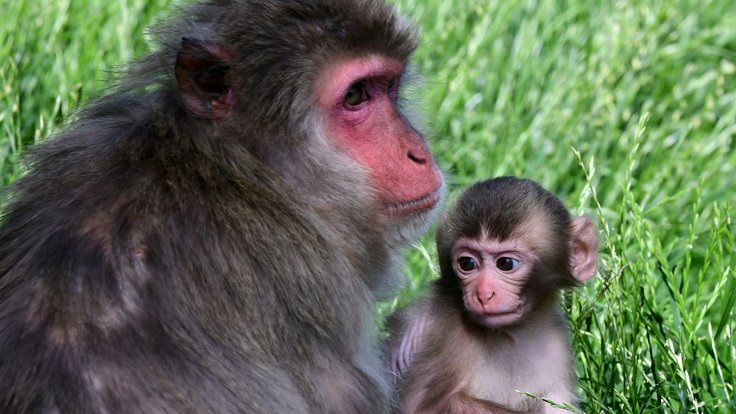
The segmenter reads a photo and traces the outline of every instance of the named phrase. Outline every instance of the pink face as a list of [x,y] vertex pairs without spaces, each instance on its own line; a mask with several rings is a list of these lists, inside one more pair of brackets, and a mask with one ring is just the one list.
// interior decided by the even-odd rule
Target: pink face
[[522,290],[529,280],[536,256],[523,246],[512,241],[500,242],[484,239],[477,240],[462,238],[455,243],[452,252],[453,267],[462,287],[465,308],[477,323],[492,328],[498,328],[515,324],[524,318],[531,305],[522,295]]
[[392,216],[404,216],[424,212],[435,206],[439,202],[442,178],[424,139],[402,116],[396,107],[404,63],[378,55],[345,60],[331,66],[318,83],[318,104],[326,113],[328,134],[335,144],[370,173],[376,195],[385,214]]

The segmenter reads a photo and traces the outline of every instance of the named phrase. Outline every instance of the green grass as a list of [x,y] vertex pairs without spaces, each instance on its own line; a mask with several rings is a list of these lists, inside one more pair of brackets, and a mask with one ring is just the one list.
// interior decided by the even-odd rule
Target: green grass
[[[732,0],[615,2],[579,0],[502,1],[498,0],[402,0],[398,6],[422,27],[423,42],[413,61],[425,82],[413,92],[425,109],[434,150],[441,165],[450,173],[451,196],[469,183],[492,176],[510,174],[533,178],[560,196],[574,212],[595,216],[601,231],[600,272],[595,281],[566,296],[565,304],[571,316],[580,388],[586,413],[736,412],[736,349],[734,345],[736,286],[736,223],[736,7]],[[104,91],[108,78],[132,56],[139,56],[147,47],[143,28],[165,12],[171,1],[0,0],[0,178],[5,185],[20,175],[17,158],[24,148],[58,129],[75,109]],[[433,247],[429,237],[406,257],[411,282],[399,302],[410,301],[435,273]]]

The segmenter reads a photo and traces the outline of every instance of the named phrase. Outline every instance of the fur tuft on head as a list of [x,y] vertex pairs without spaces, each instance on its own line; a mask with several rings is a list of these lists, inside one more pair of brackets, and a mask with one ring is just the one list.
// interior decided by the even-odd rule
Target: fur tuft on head
[[[514,177],[499,177],[474,184],[463,192],[440,225],[436,240],[442,275],[452,275],[451,249],[454,242],[462,237],[473,239],[481,237],[501,242],[511,239],[519,239],[532,248],[539,259],[537,273],[542,274],[544,279],[557,282],[562,287],[574,285],[578,280],[578,273],[591,277],[596,265],[588,258],[596,255],[588,253],[587,259],[577,259],[581,244],[576,242],[579,235],[574,224],[579,222],[581,218],[573,220],[566,208],[556,196],[533,181]],[[595,234],[588,219],[589,226],[584,226],[585,238],[583,246],[593,246]],[[585,262],[584,270],[579,272],[573,268],[574,260]],[[583,276],[580,281],[587,280]]]

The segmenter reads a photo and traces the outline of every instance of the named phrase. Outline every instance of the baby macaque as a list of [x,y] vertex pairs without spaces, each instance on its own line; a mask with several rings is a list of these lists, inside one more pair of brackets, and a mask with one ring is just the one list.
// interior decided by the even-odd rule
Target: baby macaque
[[575,405],[576,401],[574,366],[566,320],[560,305],[560,290],[586,281],[595,274],[598,242],[593,223],[586,217],[572,218],[558,198],[532,181],[510,177],[502,177],[478,183],[467,189],[439,225],[436,238],[441,274],[428,296],[415,305],[394,314],[389,320],[391,369],[395,375],[403,413],[447,414],[452,413],[552,413],[564,411],[542,400],[528,396],[524,392],[561,404]]

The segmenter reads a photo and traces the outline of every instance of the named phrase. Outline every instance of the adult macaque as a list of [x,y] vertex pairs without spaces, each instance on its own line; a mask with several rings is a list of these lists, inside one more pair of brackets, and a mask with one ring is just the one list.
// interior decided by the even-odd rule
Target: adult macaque
[[32,150],[28,159],[29,173],[13,187],[0,227],[0,413],[384,413],[391,408],[391,388],[375,346],[374,303],[400,281],[401,248],[422,234],[441,195],[442,179],[423,137],[398,109],[406,64],[417,43],[414,30],[381,0],[213,0],[189,7],[158,32],[160,49],[140,61],[114,93],[89,106],[65,133]]
[[596,271],[597,239],[592,221],[585,217],[572,218],[559,200],[534,182],[510,177],[503,177],[475,184],[464,192],[437,229],[437,245],[441,276],[428,296],[413,307],[400,311],[391,318],[391,367],[397,378],[404,413],[549,413],[559,411],[553,406],[517,392],[525,391],[561,404],[576,404],[574,368],[565,317],[560,308],[560,289],[573,286],[592,277]]

